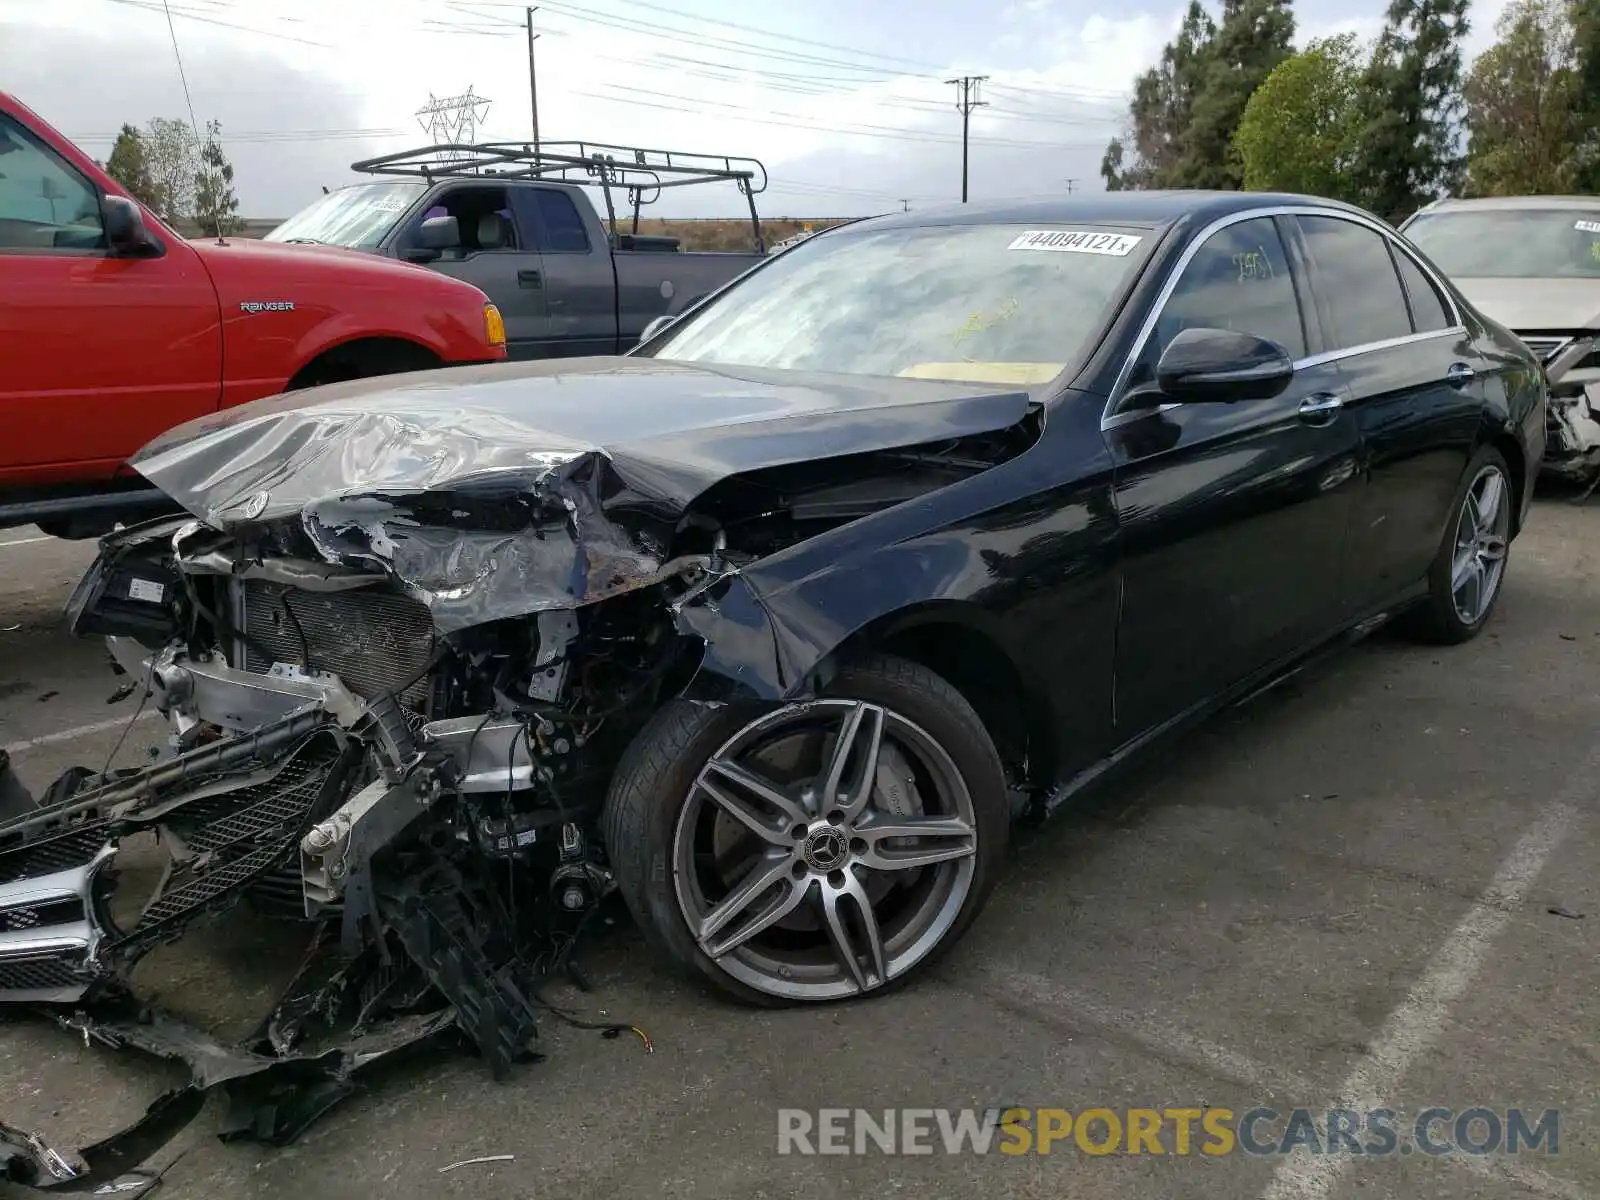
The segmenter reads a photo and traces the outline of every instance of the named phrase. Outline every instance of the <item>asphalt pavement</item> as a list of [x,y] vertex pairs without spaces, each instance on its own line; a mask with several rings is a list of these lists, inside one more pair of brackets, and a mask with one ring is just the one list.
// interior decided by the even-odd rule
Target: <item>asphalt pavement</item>
[[[888,998],[824,1008],[765,1013],[731,1006],[661,970],[623,919],[608,927],[585,959],[595,991],[561,998],[645,1029],[654,1045],[546,1022],[543,1058],[499,1085],[469,1056],[413,1063],[346,1103],[286,1149],[217,1141],[215,1105],[154,1162],[169,1167],[163,1197],[606,1197],[969,1197],[1439,1198],[1600,1197],[1600,882],[1595,794],[1600,791],[1600,508],[1541,498],[1512,554],[1505,594],[1485,635],[1462,648],[1421,648],[1385,632],[1214,722],[1022,838],[986,914],[931,976]],[[1295,1110],[1325,1110],[1393,1108],[1403,1135],[1425,1109],[1556,1112],[1558,1148],[1506,1153],[1395,1153],[1179,1154],[1169,1120],[1154,1152],[1093,1154],[1069,1135],[1043,1153],[931,1153],[779,1154],[780,1109],[806,1109],[820,1136],[826,1108],[1010,1109],[1127,1110]],[[0,742],[36,789],[72,763],[138,762],[161,729],[115,691],[102,646],[61,632],[59,609],[94,547],[0,530]],[[128,1123],[181,1075],[27,1019],[0,1024],[0,1120],[76,1147]],[[282,929],[237,911],[141,964],[144,993],[225,1033],[243,1033],[268,1004],[299,950]],[[1276,1142],[1287,1122],[1260,1125],[1256,1144]],[[1110,1126],[1101,1118],[1085,1144],[1104,1144]]]

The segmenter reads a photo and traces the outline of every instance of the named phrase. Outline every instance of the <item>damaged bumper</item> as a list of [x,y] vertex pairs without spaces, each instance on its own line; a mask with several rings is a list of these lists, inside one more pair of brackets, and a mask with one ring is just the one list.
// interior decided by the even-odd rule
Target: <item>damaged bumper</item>
[[1548,392],[1546,408],[1546,442],[1540,470],[1549,475],[1579,483],[1592,482],[1600,473],[1600,367],[1593,363],[1597,339],[1590,337],[1578,337],[1561,340],[1533,337],[1528,344],[1544,357],[1544,371]]
[[[529,944],[468,865],[434,851],[374,872],[373,859],[431,811],[445,792],[499,789],[533,775],[520,724],[476,719],[415,723],[390,696],[374,702],[355,697],[335,676],[313,676],[281,665],[263,674],[233,668],[216,656],[188,656],[177,643],[153,653],[129,637],[111,637],[112,654],[172,724],[172,753],[142,769],[99,779],[80,771],[77,788],[12,806],[21,810],[0,825],[0,1002],[41,1013],[88,1041],[187,1062],[193,1079],[115,1137],[73,1155],[53,1149],[38,1135],[0,1125],[0,1179],[71,1191],[114,1183],[136,1194],[145,1178],[127,1171],[193,1118],[209,1090],[225,1089],[234,1108],[224,1135],[282,1144],[355,1088],[361,1073],[402,1049],[461,1038],[475,1045],[497,1079],[534,1052],[537,977],[529,966]],[[253,896],[308,922],[310,949],[292,984],[247,1043],[231,1047],[135,1001],[124,980],[139,957],[197,921]],[[153,829],[172,855],[160,882],[132,919],[115,920],[108,900],[121,842]],[[518,842],[505,850],[561,839],[557,828],[527,825]],[[585,905],[608,885],[604,869],[584,861]]]

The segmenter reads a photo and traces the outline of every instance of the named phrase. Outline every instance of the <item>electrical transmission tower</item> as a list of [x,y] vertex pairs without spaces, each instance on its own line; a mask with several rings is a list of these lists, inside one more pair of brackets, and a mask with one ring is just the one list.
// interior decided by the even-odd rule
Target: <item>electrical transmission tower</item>
[[982,101],[979,97],[979,87],[988,76],[965,76],[949,80],[945,83],[956,85],[958,93],[957,107],[963,116],[962,133],[962,202],[966,204],[968,197],[968,131],[971,111],[977,107],[985,106],[987,102]]
[[[477,139],[478,126],[485,121],[490,100],[476,95],[470,85],[466,92],[459,95],[440,98],[430,93],[429,102],[416,112],[419,123],[436,145],[455,144],[473,144]],[[446,161],[455,161],[464,157],[461,152],[441,151],[441,158]]]

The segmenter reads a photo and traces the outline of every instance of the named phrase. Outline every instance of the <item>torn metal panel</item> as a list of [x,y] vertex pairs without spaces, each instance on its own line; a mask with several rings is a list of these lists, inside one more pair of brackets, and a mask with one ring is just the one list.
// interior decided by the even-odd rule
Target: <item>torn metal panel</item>
[[[1008,429],[1033,406],[1029,395],[932,381],[850,378],[700,367],[643,359],[545,363],[470,380],[465,374],[292,394],[234,408],[178,427],[144,449],[132,463],[148,479],[216,530],[241,534],[287,520],[298,524],[311,551],[339,571],[323,577],[291,555],[278,567],[240,558],[229,573],[249,577],[302,577],[321,590],[349,586],[380,570],[429,608],[441,633],[540,611],[577,607],[657,583],[677,569],[666,558],[675,522],[710,488],[740,473]],[[219,574],[225,566],[215,549],[198,549],[185,566]]]
[[1543,467],[1549,473],[1580,482],[1590,482],[1600,471],[1600,379],[1574,388],[1553,389],[1547,401],[1547,428],[1548,438]]
[[155,1177],[135,1170],[185,1129],[198,1115],[208,1095],[220,1090],[231,1103],[221,1136],[224,1141],[251,1139],[274,1145],[286,1145],[338,1103],[352,1095],[364,1077],[402,1055],[439,1045],[458,1036],[455,1012],[448,1010],[397,1019],[378,1033],[354,1037],[312,1053],[290,1052],[271,1056],[221,1045],[207,1034],[167,1014],[112,1001],[97,1012],[44,1013],[69,1032],[109,1048],[130,1049],[187,1065],[191,1076],[187,1085],[159,1097],[133,1124],[79,1151],[64,1154],[36,1134],[0,1125],[0,1179],[61,1194],[142,1194]]

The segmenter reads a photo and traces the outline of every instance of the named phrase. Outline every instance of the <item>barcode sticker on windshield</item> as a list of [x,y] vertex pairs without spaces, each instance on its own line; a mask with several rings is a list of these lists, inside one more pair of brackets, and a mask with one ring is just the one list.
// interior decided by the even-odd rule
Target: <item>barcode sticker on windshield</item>
[[1600,234],[1600,222],[1594,221],[1580,220],[1575,222],[1575,229],[1583,232]]
[[378,211],[396,213],[404,211],[407,206],[407,200],[401,196],[387,196],[376,198],[370,201],[370,207]]
[[1062,230],[1038,230],[1024,232],[1012,241],[1008,248],[1012,250],[1035,250],[1127,256],[1143,238],[1134,235]]

